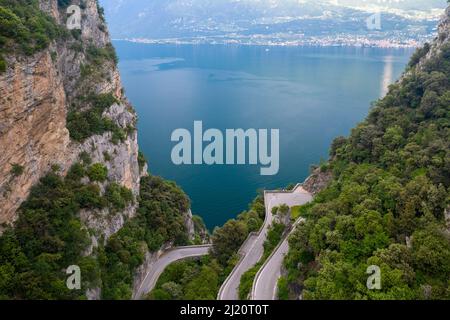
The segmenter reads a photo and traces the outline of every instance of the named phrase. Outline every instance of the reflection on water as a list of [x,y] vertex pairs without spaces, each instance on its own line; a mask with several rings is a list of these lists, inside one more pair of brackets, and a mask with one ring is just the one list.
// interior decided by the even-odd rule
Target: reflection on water
[[381,85],[381,97],[384,97],[387,93],[390,85],[394,82],[393,65],[393,55],[389,55],[385,57],[384,62],[384,67]]

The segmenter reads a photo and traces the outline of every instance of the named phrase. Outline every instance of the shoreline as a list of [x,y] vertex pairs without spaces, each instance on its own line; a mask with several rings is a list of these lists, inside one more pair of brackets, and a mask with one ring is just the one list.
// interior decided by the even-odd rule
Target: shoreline
[[416,49],[422,46],[424,44],[418,42],[414,44],[387,44],[383,45],[371,44],[343,44],[339,43],[331,44],[320,44],[308,42],[302,43],[251,43],[241,42],[243,43],[235,42],[212,42],[206,41],[202,42],[188,41],[178,41],[174,39],[143,39],[113,38],[112,42],[124,42],[140,44],[155,45],[193,46],[206,46],[204,45],[213,46],[248,47],[252,46],[257,47],[280,48],[299,48],[303,47],[318,48],[347,48],[364,49],[368,48],[389,49]]

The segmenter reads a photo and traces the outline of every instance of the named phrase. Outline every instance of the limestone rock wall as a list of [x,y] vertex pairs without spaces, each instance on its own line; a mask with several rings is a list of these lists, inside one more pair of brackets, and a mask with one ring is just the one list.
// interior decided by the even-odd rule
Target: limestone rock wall
[[[52,163],[66,166],[70,160],[68,156],[70,140],[68,131],[66,127],[66,97],[61,78],[53,64],[48,50],[31,57],[21,60],[10,58],[8,62],[10,66],[6,72],[0,75],[0,145],[2,149],[0,153],[0,223],[11,223],[15,218],[15,213],[20,204],[28,195],[31,186],[38,182],[39,178],[50,169]],[[15,177],[11,172],[13,164],[23,167],[23,173]]]
[[[63,175],[78,158],[81,152],[87,152],[94,162],[103,163],[108,169],[108,182],[116,182],[132,190],[136,197],[139,193],[139,177],[146,172],[140,171],[138,161],[138,147],[136,131],[129,132],[125,140],[115,144],[111,142],[111,133],[92,136],[82,143],[71,141],[66,125],[66,116],[73,102],[88,91],[98,94],[111,93],[117,98],[118,102],[105,111],[104,116],[110,118],[121,128],[125,129],[136,126],[136,115],[123,94],[122,85],[117,67],[112,60],[97,68],[95,77],[82,77],[82,68],[87,62],[86,50],[90,45],[102,49],[110,44],[110,39],[105,22],[98,11],[97,0],[73,0],[72,4],[80,5],[82,14],[80,40],[78,44],[71,38],[57,40],[46,49],[30,57],[16,56],[6,57],[9,66],[6,72],[0,75],[0,145],[2,149],[0,153],[0,224],[5,223],[10,224],[16,219],[19,206],[27,197],[32,186],[56,164],[61,168]],[[122,227],[124,221],[135,214],[136,204],[120,212],[115,212],[113,216],[106,210],[99,212],[83,212],[80,217],[90,227],[107,238]],[[40,8],[64,26],[67,19],[66,9],[58,7],[57,0],[40,0]],[[12,172],[13,164],[22,167],[24,172],[16,176]],[[111,156],[110,160],[105,159],[105,152]],[[81,42],[83,48],[79,48]]]

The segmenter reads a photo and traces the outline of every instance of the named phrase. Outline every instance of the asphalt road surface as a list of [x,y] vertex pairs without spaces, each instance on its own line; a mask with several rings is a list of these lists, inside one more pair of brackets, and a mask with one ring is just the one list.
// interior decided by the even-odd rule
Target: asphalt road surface
[[[273,254],[266,262],[262,267],[255,279],[252,289],[251,296],[251,300],[277,300],[277,287],[278,281],[281,276],[281,269],[283,261],[285,256],[289,251],[289,247],[288,240],[289,236],[287,236]],[[295,230],[295,228],[299,222],[304,221],[304,219],[299,219],[294,226],[292,230]]]
[[179,260],[207,255],[211,246],[209,245],[204,245],[202,246],[198,246],[182,247],[176,248],[165,253],[154,262],[150,268],[150,272],[146,276],[141,284],[139,289],[133,298],[133,299],[137,300],[142,298],[142,296],[148,293],[153,289],[156,284],[158,279],[168,265]]
[[297,186],[292,192],[265,192],[264,196],[266,209],[266,217],[264,225],[260,233],[247,241],[241,249],[240,252],[242,257],[222,286],[218,295],[218,300],[239,300],[238,291],[241,278],[243,274],[254,266],[262,257],[264,249],[263,245],[267,237],[268,230],[272,224],[273,218],[272,213],[272,208],[284,204],[288,205],[290,207],[304,204],[312,200],[312,195],[308,192],[304,190],[301,186]]

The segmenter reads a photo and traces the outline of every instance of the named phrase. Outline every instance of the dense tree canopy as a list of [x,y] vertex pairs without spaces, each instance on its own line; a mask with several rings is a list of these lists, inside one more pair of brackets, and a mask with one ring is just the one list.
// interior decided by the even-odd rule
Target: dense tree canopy
[[69,290],[66,286],[66,278],[65,269],[71,265],[79,265],[84,275],[82,290],[98,285],[99,275],[99,268],[94,258],[83,256],[83,252],[90,243],[87,230],[82,224],[78,216],[79,210],[83,208],[102,208],[109,203],[103,198],[97,185],[91,183],[85,184],[81,183],[81,179],[85,176],[85,166],[77,162],[72,168],[65,180],[53,171],[42,178],[39,184],[33,187],[28,200],[24,202],[19,210],[19,216],[13,228],[8,228],[0,238],[0,297],[6,299],[70,299],[83,298],[85,293],[81,290]]
[[[300,293],[304,299],[450,299],[450,233],[444,219],[444,212],[449,205],[450,163],[450,44],[445,44],[440,51],[427,60],[421,60],[432,48],[428,44],[413,56],[408,70],[399,82],[391,86],[388,94],[376,103],[366,120],[356,127],[348,138],[341,137],[335,140],[331,149],[331,158],[329,166],[335,175],[331,185],[317,196],[313,204],[303,210],[307,220],[290,239],[290,251],[284,263],[289,270],[288,281],[289,295],[284,284],[282,290],[284,297],[297,298]],[[381,267],[382,290],[368,290],[366,269],[370,264]]]

